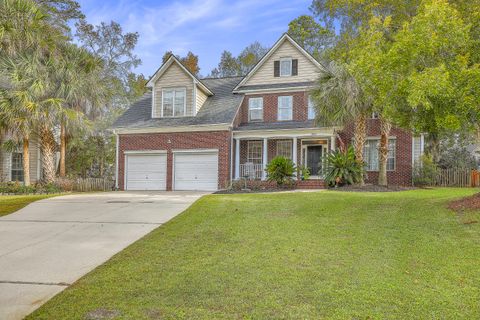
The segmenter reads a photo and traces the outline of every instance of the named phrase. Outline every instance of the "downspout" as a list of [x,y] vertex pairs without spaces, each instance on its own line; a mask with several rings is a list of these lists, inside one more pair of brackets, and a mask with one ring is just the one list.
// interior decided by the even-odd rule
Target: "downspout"
[[119,166],[118,168],[119,162],[119,137],[118,133],[114,130],[114,133],[116,137],[116,156],[115,175],[115,189],[118,190],[119,188],[119,181],[118,183],[119,175]]
[[234,152],[234,148],[233,141],[234,143],[233,134],[233,128],[230,128],[231,138],[230,158],[230,186],[232,186],[233,178],[233,166]]

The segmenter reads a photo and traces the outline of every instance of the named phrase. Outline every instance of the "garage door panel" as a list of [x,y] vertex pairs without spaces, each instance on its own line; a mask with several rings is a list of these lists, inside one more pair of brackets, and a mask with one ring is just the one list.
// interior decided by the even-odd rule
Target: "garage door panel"
[[197,190],[214,191],[218,189],[218,152],[199,153],[193,152],[191,153],[181,153],[175,154],[174,168],[175,172],[174,174],[175,190]]
[[166,154],[129,154],[127,157],[126,180],[126,190],[166,190],[166,175],[167,177],[166,169]]
[[151,172],[153,171],[146,172],[144,171],[140,172],[136,172],[128,171],[128,179],[131,180],[164,180],[165,178],[165,171],[159,172]]

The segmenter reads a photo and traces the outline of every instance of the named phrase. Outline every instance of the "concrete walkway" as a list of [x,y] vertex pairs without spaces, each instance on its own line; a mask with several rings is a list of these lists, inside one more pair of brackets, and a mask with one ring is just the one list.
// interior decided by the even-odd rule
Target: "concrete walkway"
[[71,195],[48,199],[35,202],[13,214],[0,218],[0,319],[21,319],[78,279],[132,243],[183,211],[205,193],[191,192],[111,192],[94,194]]

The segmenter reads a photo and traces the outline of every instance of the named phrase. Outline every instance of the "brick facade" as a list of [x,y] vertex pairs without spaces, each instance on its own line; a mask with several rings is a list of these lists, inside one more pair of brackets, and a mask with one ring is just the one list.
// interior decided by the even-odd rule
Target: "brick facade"
[[[407,186],[412,184],[412,136],[408,131],[393,127],[390,133],[390,137],[396,137],[396,166],[394,171],[387,171],[387,175],[388,183],[394,185],[403,185]],[[369,119],[367,122],[367,137],[380,137],[380,120],[376,119]],[[348,124],[340,134],[343,141],[347,144],[351,143],[353,136],[354,129],[353,124]],[[368,171],[366,183],[376,183],[378,180],[378,171]]]
[[240,108],[238,116],[240,120],[236,119],[236,123],[239,124],[248,123],[248,115],[249,99],[252,98],[263,97],[263,121],[258,122],[277,122],[278,100],[278,96],[292,96],[293,100],[292,104],[293,108],[293,121],[307,121],[308,115],[308,92],[304,91],[298,92],[274,93],[250,95],[245,96]]
[[[144,150],[167,150],[167,190],[172,190],[173,169],[172,168],[173,156],[172,149],[219,149],[219,183],[218,188],[222,189],[228,186],[230,182],[230,173],[231,162],[235,167],[235,163],[231,157],[231,147],[232,131],[213,131],[208,132],[159,133],[131,134],[120,135],[119,156],[119,187],[122,191],[124,187],[124,179],[125,151]],[[391,136],[396,138],[396,167],[394,171],[387,172],[388,182],[393,185],[411,185],[412,177],[412,135],[404,130],[392,127]],[[294,120],[305,121],[307,117],[308,94],[304,92],[288,93],[294,97]],[[283,94],[264,94],[264,122],[275,122],[277,114],[277,98]],[[369,119],[367,127],[367,137],[380,137],[380,125],[378,119]],[[248,97],[244,98],[238,117],[235,122],[239,123],[248,120]],[[276,156],[278,139],[268,139],[267,163]],[[348,124],[339,135],[346,144],[351,143],[353,136],[353,124]],[[240,151],[240,164],[247,163],[247,140],[241,140]],[[367,183],[376,183],[378,176],[378,172],[368,171],[367,176]],[[302,139],[298,139],[297,146],[297,155],[298,163],[301,163],[301,153]],[[308,188],[319,187],[318,183],[309,183],[305,182],[297,187]],[[258,140],[263,145],[263,140]],[[235,144],[232,149],[235,150]],[[234,166],[231,171],[234,172]]]
[[125,164],[125,151],[152,150],[167,150],[167,190],[171,192],[172,188],[173,171],[172,167],[173,159],[173,154],[172,150],[179,149],[219,149],[219,160],[218,158],[219,169],[218,188],[223,189],[229,184],[230,178],[231,131],[213,131],[211,132],[195,132],[173,133],[157,133],[135,134],[127,134],[119,136],[119,166],[118,170],[119,182],[118,180],[120,190],[124,190]]

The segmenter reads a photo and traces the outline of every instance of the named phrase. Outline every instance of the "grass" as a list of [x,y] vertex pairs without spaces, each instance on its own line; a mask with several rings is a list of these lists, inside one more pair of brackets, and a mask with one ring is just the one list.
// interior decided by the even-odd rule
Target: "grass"
[[[315,193],[291,193],[248,195],[213,195],[202,198],[185,212],[132,245],[55,297],[26,319],[215,319],[480,319],[480,224],[463,223],[463,217],[445,208],[448,200],[474,194],[472,189],[438,189],[388,193],[347,193],[330,191]],[[480,218],[480,213],[472,212],[467,219]]]
[[25,195],[3,196],[0,195],[0,216],[4,216],[12,213],[22,208],[35,201],[39,200],[53,197],[59,195],[49,194],[43,194],[41,195]]

